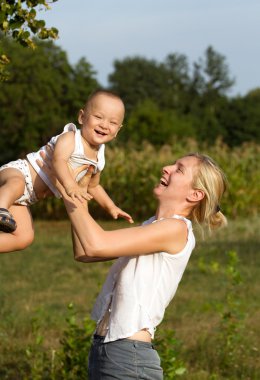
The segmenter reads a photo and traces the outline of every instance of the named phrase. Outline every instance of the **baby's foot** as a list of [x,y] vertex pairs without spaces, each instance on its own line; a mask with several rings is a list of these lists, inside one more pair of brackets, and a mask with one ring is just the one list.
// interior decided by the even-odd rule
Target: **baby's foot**
[[17,225],[12,215],[8,210],[4,208],[0,208],[0,231],[7,232],[5,233],[10,233],[16,230],[17,226]]

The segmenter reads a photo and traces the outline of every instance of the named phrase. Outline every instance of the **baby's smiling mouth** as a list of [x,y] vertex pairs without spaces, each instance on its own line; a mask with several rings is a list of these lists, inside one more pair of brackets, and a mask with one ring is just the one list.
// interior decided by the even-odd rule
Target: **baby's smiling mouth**
[[106,136],[107,134],[105,132],[101,131],[95,129],[95,132],[100,135],[102,136]]

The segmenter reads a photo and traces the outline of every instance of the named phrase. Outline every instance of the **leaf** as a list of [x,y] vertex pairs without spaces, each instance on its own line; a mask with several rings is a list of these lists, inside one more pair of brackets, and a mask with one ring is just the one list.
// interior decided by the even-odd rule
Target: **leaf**
[[35,18],[36,17],[36,13],[35,9],[31,9],[29,13],[30,18]]
[[7,30],[9,25],[8,21],[4,21],[2,25],[3,30]]
[[175,372],[175,374],[179,376],[183,375],[186,371],[186,368],[182,367],[178,368]]

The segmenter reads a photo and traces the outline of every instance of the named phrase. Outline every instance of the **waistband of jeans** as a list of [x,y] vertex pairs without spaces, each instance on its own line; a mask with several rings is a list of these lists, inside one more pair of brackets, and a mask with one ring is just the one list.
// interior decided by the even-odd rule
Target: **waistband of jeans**
[[[116,343],[130,345],[128,346],[141,347],[154,348],[153,344],[150,342],[146,342],[142,341],[123,338],[124,339],[119,339],[114,341],[108,342],[107,342],[104,344]],[[93,336],[93,340],[96,342],[103,343],[105,338],[104,336],[101,336],[97,334],[94,334]]]

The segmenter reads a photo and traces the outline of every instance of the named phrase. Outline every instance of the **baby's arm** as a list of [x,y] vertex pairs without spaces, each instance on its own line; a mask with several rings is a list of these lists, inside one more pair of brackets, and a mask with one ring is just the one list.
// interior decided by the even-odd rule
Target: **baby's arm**
[[70,157],[74,150],[74,132],[71,131],[63,134],[59,137],[55,146],[52,159],[52,163],[56,176],[59,181],[64,187],[67,194],[73,199],[77,198],[81,201],[84,199],[90,200],[93,197],[88,194],[86,189],[79,186],[74,179],[72,170],[70,170],[68,163]]
[[119,217],[123,217],[125,219],[130,223],[134,223],[132,218],[129,214],[125,212],[115,205],[115,204],[104,189],[100,184],[100,172],[94,174],[91,179],[89,185],[88,191],[93,197],[98,204],[103,208],[115,219]]

